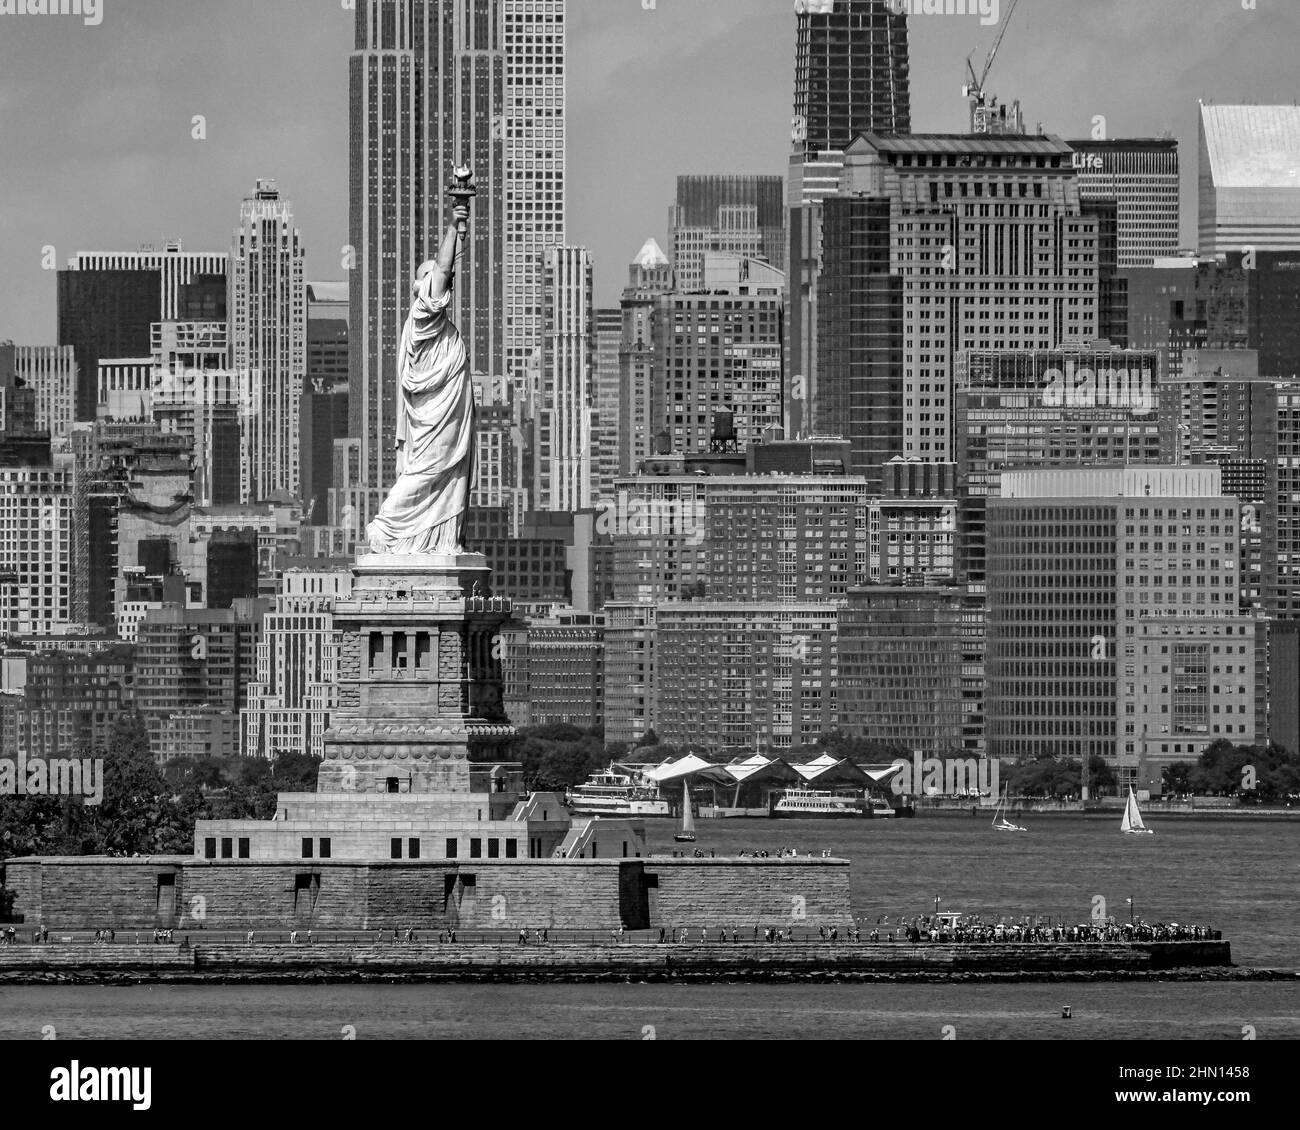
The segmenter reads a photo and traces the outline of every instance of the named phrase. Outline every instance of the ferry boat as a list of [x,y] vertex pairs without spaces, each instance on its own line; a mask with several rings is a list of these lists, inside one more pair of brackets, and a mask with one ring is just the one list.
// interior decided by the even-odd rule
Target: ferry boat
[[871,815],[861,798],[841,796],[827,791],[820,791],[804,788],[793,788],[786,791],[772,806],[771,813],[772,817],[797,818],[843,818],[852,817],[861,818]]
[[672,815],[668,801],[660,796],[658,789],[637,785],[631,775],[611,767],[607,770],[593,774],[588,781],[569,790],[566,803],[574,815],[664,817]]

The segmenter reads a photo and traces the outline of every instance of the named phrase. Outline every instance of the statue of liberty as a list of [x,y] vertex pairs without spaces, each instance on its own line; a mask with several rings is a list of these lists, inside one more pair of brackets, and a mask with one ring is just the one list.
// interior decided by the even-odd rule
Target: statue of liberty
[[474,195],[469,168],[457,168],[450,195],[454,198],[453,219],[435,259],[425,262],[416,273],[412,306],[403,330],[398,358],[397,422],[397,480],[366,534],[371,553],[387,555],[464,554],[464,522],[477,470],[476,407],[466,345],[448,315],[461,243],[467,233],[470,198]]

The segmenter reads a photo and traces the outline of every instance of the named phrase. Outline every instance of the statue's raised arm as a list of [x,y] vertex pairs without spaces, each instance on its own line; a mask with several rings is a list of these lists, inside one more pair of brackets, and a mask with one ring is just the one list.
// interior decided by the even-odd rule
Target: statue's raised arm
[[447,315],[461,249],[468,230],[470,200],[475,194],[468,168],[457,168],[451,189],[453,220],[436,255],[417,270],[410,314],[404,327],[398,359],[397,419],[398,479],[367,533],[372,554],[400,555],[464,553],[463,527],[476,469],[476,412],[468,357],[462,337]]

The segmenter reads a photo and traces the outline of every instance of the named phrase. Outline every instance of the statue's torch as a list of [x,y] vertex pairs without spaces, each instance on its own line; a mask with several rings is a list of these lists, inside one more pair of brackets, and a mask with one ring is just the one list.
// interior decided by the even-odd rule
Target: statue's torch
[[[453,180],[446,192],[455,204],[466,204],[477,196],[477,190],[473,183],[473,174],[468,165],[460,165],[453,170]],[[466,219],[458,219],[457,224],[458,235],[456,272],[459,273],[460,261],[463,251],[463,246],[467,233],[468,225]]]

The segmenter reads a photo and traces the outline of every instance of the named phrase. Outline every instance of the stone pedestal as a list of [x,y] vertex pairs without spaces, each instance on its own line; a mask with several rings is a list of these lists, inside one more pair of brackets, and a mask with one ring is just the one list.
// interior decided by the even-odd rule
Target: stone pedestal
[[490,574],[484,556],[460,555],[361,556],[355,564],[353,597],[335,604],[334,619],[339,638],[338,703],[324,738],[325,758],[318,779],[318,792],[469,793],[469,747],[499,745],[514,735],[501,706],[500,631],[511,615],[509,600],[485,596]]

